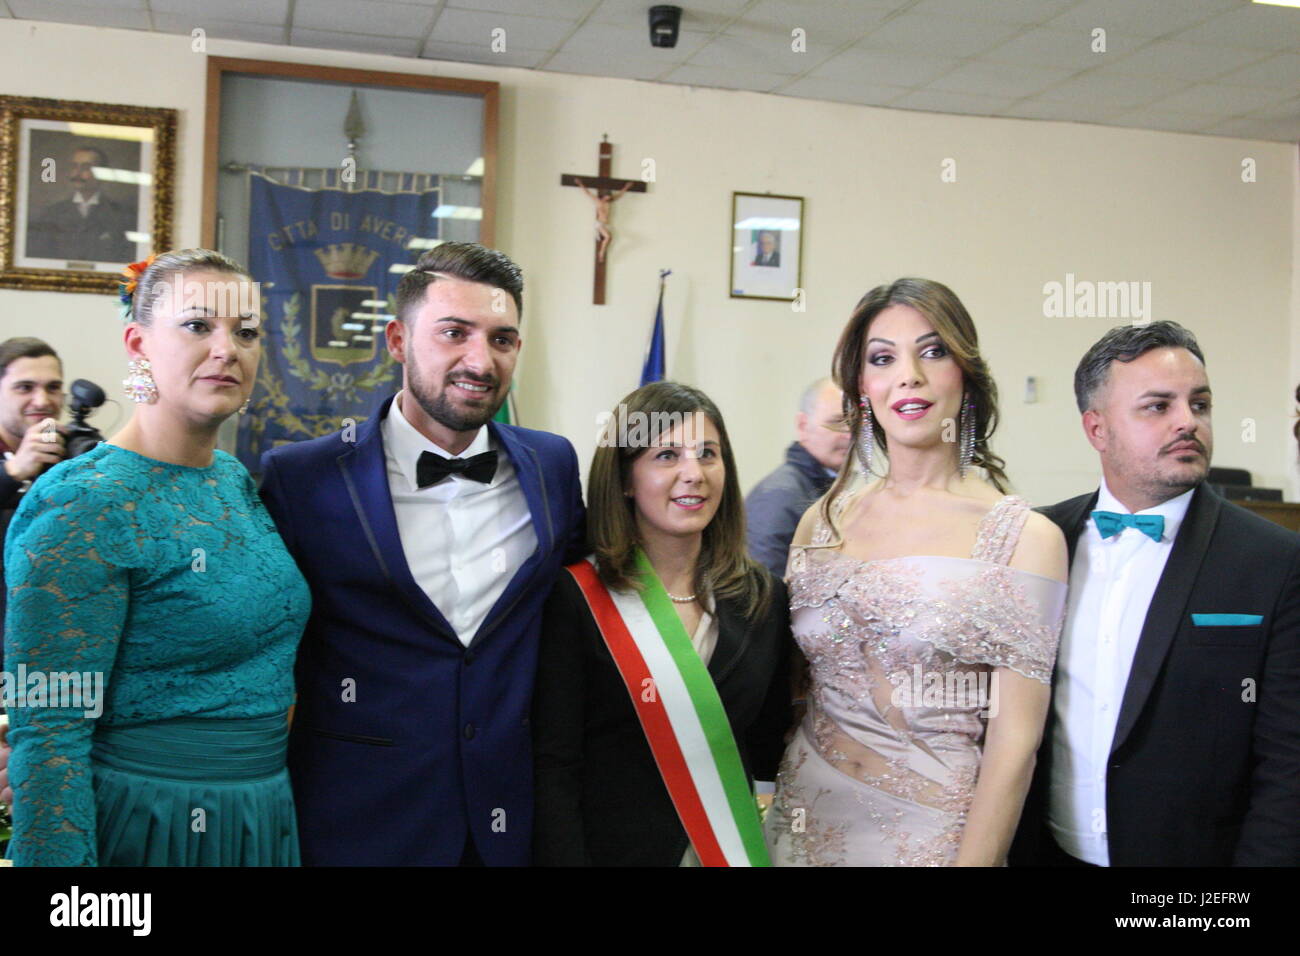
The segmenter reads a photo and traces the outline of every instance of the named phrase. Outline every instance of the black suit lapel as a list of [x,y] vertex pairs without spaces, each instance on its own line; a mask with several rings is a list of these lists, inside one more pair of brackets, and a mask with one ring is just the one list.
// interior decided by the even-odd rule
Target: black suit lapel
[[731,601],[717,601],[716,607],[719,631],[717,642],[707,668],[717,687],[736,669],[748,646],[750,631]]
[[1132,663],[1111,748],[1112,754],[1120,748],[1133,728],[1150,694],[1176,633],[1179,629],[1219,515],[1221,499],[1203,483],[1195,491],[1150,604]]
[[1090,514],[1095,508],[1100,492],[1094,492],[1090,495],[1083,495],[1040,510],[1061,529],[1067,541],[1068,555],[1068,565],[1072,567],[1079,537],[1085,528]]
[[[1066,540],[1068,553],[1067,569],[1072,568],[1079,538],[1086,528],[1091,513],[1095,508],[1100,493],[1095,491],[1091,494],[1076,497],[1039,510],[1061,529]],[[1051,686],[1052,702],[1048,709],[1036,773],[1036,779],[1046,780],[1049,772],[1052,735],[1054,731],[1055,716],[1056,668],[1060,663],[1058,658],[1055,664]]]

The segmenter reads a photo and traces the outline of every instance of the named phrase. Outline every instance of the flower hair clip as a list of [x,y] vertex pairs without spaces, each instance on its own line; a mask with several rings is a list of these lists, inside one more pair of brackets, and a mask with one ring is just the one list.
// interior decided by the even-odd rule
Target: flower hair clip
[[127,265],[122,272],[122,280],[119,285],[119,297],[123,306],[129,309],[140,278],[147,270],[156,258],[156,254],[151,254],[146,259]]

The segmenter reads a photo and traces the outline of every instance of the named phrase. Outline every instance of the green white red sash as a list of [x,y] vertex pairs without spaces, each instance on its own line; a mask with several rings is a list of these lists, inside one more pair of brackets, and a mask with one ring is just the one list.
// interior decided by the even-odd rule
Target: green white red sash
[[727,716],[712,679],[644,553],[638,552],[641,590],[628,592],[611,591],[603,585],[589,559],[570,566],[625,684],[672,801],[700,861],[704,866],[770,866],[756,807]]

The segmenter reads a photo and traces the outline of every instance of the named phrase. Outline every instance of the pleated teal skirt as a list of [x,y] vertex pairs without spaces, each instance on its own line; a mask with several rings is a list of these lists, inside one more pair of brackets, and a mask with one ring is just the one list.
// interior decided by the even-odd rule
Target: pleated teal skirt
[[285,761],[288,727],[285,713],[263,717],[232,719],[177,719],[129,727],[99,727],[91,754],[97,814],[98,858],[100,866],[298,866],[300,861],[296,819]]

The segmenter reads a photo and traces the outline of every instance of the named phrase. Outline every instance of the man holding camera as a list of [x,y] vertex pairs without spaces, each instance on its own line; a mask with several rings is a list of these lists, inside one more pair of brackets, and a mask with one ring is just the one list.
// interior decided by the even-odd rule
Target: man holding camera
[[[64,435],[58,430],[57,421],[62,412],[64,400],[62,365],[56,353],[45,341],[28,337],[15,337],[0,343],[0,451],[3,455],[3,470],[0,474],[0,543],[3,539],[24,492],[35,478],[66,457]],[[7,590],[0,586],[0,623],[3,619]],[[2,548],[0,544],[0,575],[3,571]]]

